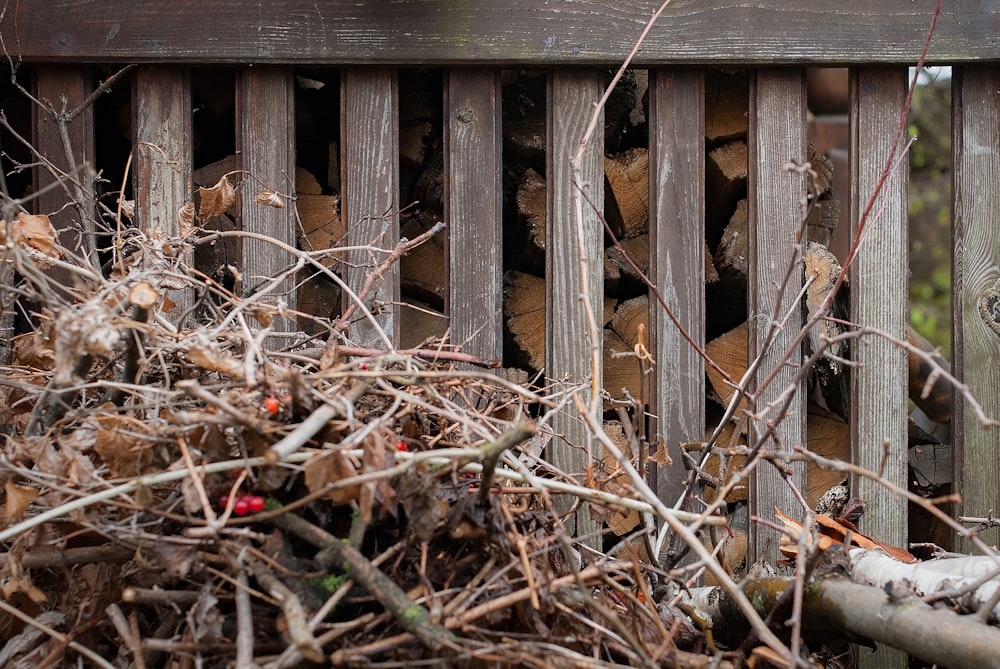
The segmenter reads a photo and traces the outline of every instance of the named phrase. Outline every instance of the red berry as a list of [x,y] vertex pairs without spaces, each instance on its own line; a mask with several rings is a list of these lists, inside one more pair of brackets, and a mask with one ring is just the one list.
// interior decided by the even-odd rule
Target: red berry
[[368,369],[368,368],[367,364],[363,363],[362,365],[361,363],[360,369],[363,371],[367,371]]
[[229,500],[229,495],[222,495],[219,499],[219,504],[223,509],[227,507]]
[[264,510],[265,504],[263,497],[259,496],[249,496],[247,500],[248,508],[250,512],[255,513],[259,513]]
[[264,404],[266,410],[269,414],[273,415],[277,414],[280,410],[281,406],[280,401],[276,397],[272,396],[268,396],[265,400]]
[[233,509],[233,513],[238,516],[246,516],[249,512],[249,504],[244,497],[239,499],[234,505]]
[[406,444],[403,440],[398,440],[396,444],[396,450],[402,452],[407,452],[408,448]]

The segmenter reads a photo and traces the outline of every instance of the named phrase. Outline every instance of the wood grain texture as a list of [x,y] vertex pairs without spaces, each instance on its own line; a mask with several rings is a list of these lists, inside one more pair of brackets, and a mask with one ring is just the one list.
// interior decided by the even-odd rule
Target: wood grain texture
[[[546,240],[546,376],[551,383],[584,384],[580,395],[585,405],[591,400],[590,381],[596,374],[596,386],[601,387],[601,341],[596,341],[596,352],[591,343],[591,317],[587,315],[582,297],[586,295],[592,309],[601,310],[603,291],[602,263],[603,227],[597,214],[582,198],[571,167],[571,160],[577,153],[586,128],[603,91],[603,73],[595,70],[567,71],[550,71],[548,85],[547,169],[548,189]],[[548,457],[557,468],[584,482],[590,461],[591,444],[575,403],[571,403],[553,418],[552,426],[557,436],[548,446]],[[604,200],[603,149],[603,109],[596,129],[585,150],[579,169],[579,184],[593,205],[602,209]],[[597,526],[585,510],[576,514],[573,532],[578,535],[593,531]],[[596,332],[601,333],[599,311]],[[563,512],[570,505],[564,500]]]
[[[267,236],[295,247],[296,235],[293,202],[287,201],[282,209],[255,203],[258,192],[267,189],[288,195],[295,192],[293,74],[287,67],[263,66],[243,69],[238,78],[237,104],[239,120],[237,136],[237,150],[242,158],[243,177],[240,192],[243,231]],[[276,277],[293,265],[296,260],[293,255],[263,240],[245,237],[242,244],[242,266],[244,291],[268,290],[262,301],[271,304],[285,303],[291,310],[297,306],[293,274],[271,290],[265,288],[271,278]],[[292,331],[296,329],[295,318],[290,316],[275,319],[271,327],[276,331]]]
[[[960,380],[967,384],[990,418],[1000,418],[1000,317],[1000,230],[995,219],[1000,205],[1000,73],[996,68],[971,66],[957,69],[953,75],[954,245],[953,270],[953,369]],[[956,392],[953,425],[955,489],[962,494],[962,503],[956,511],[958,515],[985,517],[997,514],[1000,490],[1000,429],[983,430],[968,403]],[[980,535],[988,544],[997,542],[995,529]],[[972,550],[971,544],[965,542],[958,550]]]
[[[650,258],[651,278],[679,323],[699,347],[704,347],[705,280],[704,109],[705,88],[702,70],[651,70],[649,89],[650,112],[649,125]],[[677,444],[703,440],[705,427],[705,380],[703,359],[687,341],[657,301],[650,298],[651,352],[655,360],[652,407],[657,418],[654,433],[663,437],[674,465],[658,467],[656,483],[659,496],[672,505],[681,493],[686,473]]]
[[[801,202],[806,190],[803,175],[783,168],[789,162],[803,163],[806,156],[805,69],[760,69],[751,82],[749,154],[750,306],[749,350],[755,357],[763,350],[763,363],[756,375],[757,393],[756,413],[759,419],[751,422],[756,438],[766,430],[768,421],[776,423],[775,438],[768,438],[763,447],[769,450],[788,450],[806,442],[804,384],[795,381],[802,358],[801,349],[790,350],[803,321],[802,305],[796,298],[803,281],[802,263],[797,258],[797,237],[805,214]],[[775,507],[792,516],[799,516],[799,503],[775,467],[763,462],[757,469],[751,485],[751,513],[772,519]],[[766,557],[773,563],[777,556],[778,541],[773,530],[756,525],[751,532],[752,555],[759,556],[767,544]],[[800,491],[806,491],[806,469],[803,462],[787,466],[793,472],[790,478]],[[773,323],[786,319],[768,348],[763,348],[766,336]],[[780,414],[781,396],[792,387],[795,393],[785,413]],[[773,370],[777,370],[774,380],[765,387],[759,387]],[[796,263],[786,286],[781,289],[792,262]],[[787,353],[787,364],[780,365]]]
[[[352,68],[344,70],[341,77],[341,173],[342,215],[347,233],[347,245],[353,247],[371,246],[390,251],[397,245],[399,238],[398,192],[399,162],[397,73],[391,68]],[[381,277],[364,304],[373,310],[380,327],[394,345],[399,339],[398,304],[400,295],[399,266],[396,262]],[[348,254],[347,283],[356,292],[361,289],[366,277],[386,258],[386,253],[360,249]],[[350,338],[359,346],[383,348],[387,345],[373,325],[358,312],[349,331]]]
[[[641,0],[508,0],[489,2],[457,2],[453,0],[409,0],[359,3],[354,0],[290,0],[268,3],[227,2],[136,0],[23,0],[0,21],[3,43],[16,46],[15,56],[25,60],[162,61],[266,63],[270,62],[378,64],[456,63],[617,65],[630,50],[650,16],[651,3]],[[807,0],[758,0],[752,3],[690,0],[671,3],[644,43],[634,64],[742,62],[748,64],[789,62],[840,64],[866,62],[911,64],[916,61],[929,26],[933,3],[894,0],[818,3]],[[944,4],[928,57],[931,62],[1000,59],[1000,41],[995,4],[973,0],[953,0]]]
[[[908,466],[908,370],[906,352],[877,336],[867,336],[853,345],[853,358],[860,366],[852,371],[850,428],[853,463],[871,471],[879,471],[886,445],[889,449],[882,476],[897,486],[906,489]],[[868,231],[851,271],[851,319],[860,326],[876,328],[905,341],[908,328],[908,273],[907,160],[902,160],[894,176],[884,184],[878,203],[864,223]],[[850,203],[852,234],[856,230],[890,155],[907,94],[908,76],[907,68],[858,68],[851,73],[851,180]],[[864,533],[890,545],[906,546],[907,504],[875,481],[857,476],[851,480],[852,495],[869,502],[859,526]],[[906,654],[881,647],[877,653],[861,655],[861,667],[906,667]],[[900,158],[903,138],[894,154]]]
[[[56,174],[41,166],[32,169],[33,191],[38,192],[68,173],[86,180],[86,171],[78,171],[79,166],[88,165],[94,170],[95,153],[92,108],[87,109],[66,127],[72,153],[68,155],[57,123],[50,112],[35,105],[32,109],[32,131],[34,147],[51,162]],[[49,106],[57,113],[71,111],[79,106],[93,90],[91,67],[76,65],[47,65],[35,69],[34,92],[36,98]],[[85,221],[77,208],[64,206],[80,194],[72,184],[65,182],[67,186],[48,189],[34,200],[34,213],[47,214],[59,233],[59,240],[63,247],[83,258],[92,247],[88,233],[94,230],[84,230]],[[46,273],[54,279],[53,287],[71,286],[73,280],[70,273],[60,268],[50,268]]]
[[[135,136],[133,190],[136,202],[136,222],[141,230],[148,232],[158,228],[169,237],[181,235],[178,212],[191,197],[192,179],[192,145],[191,122],[192,108],[189,71],[185,67],[148,65],[139,67],[135,73],[133,85],[133,125]],[[190,292],[176,291],[170,295],[176,306],[173,313],[183,314],[194,299]],[[192,258],[177,258],[181,262],[190,263]]]
[[447,235],[450,273],[447,312],[450,317],[451,340],[465,351],[489,359],[502,360],[502,271],[501,104],[500,71],[493,69],[456,69],[449,70],[447,84],[445,152],[446,188],[445,220],[449,227]]

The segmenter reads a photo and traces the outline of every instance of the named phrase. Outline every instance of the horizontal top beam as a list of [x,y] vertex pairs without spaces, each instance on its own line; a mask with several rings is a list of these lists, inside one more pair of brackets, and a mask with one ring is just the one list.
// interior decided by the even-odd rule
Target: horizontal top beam
[[[487,64],[517,66],[566,64],[613,65],[623,61],[660,0],[385,0],[285,0],[270,2],[240,0],[18,0],[3,11],[0,30],[7,53],[25,61],[344,64]],[[791,64],[914,63],[923,45],[935,0],[755,0],[673,0],[644,43],[634,64],[720,64],[738,65]],[[931,46],[930,61],[936,63],[1000,60],[1000,16],[996,0],[946,0]]]

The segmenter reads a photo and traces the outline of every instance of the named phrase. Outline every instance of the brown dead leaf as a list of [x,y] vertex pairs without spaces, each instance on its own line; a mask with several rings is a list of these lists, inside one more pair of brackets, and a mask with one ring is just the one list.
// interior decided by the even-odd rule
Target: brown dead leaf
[[130,417],[113,413],[103,413],[94,416],[92,420],[97,424],[96,435],[92,448],[109,468],[112,477],[120,478],[138,475],[151,464],[154,441],[149,427],[143,422]]
[[134,199],[130,200],[120,199],[119,202],[121,208],[121,212],[126,218],[133,219],[135,215],[135,206],[136,204]]
[[191,201],[187,201],[178,211],[178,220],[180,236],[185,238],[197,227],[195,224],[195,204]]
[[199,188],[200,204],[198,215],[199,220],[204,221],[225,214],[236,201],[236,190],[225,174],[213,187],[207,189],[203,187]]
[[[818,545],[823,552],[835,545],[843,545],[850,537],[850,545],[870,550],[879,548],[895,559],[907,563],[917,562],[917,558],[904,549],[888,545],[871,538],[860,532],[848,521],[842,519],[836,520],[824,514],[816,514],[816,520],[819,530]],[[798,549],[797,542],[802,529],[802,524],[775,509],[775,513],[785,526],[785,532],[781,538],[780,551],[788,557],[795,557]],[[812,544],[811,538],[808,543]]]
[[8,523],[20,521],[28,509],[32,501],[38,497],[40,493],[39,490],[33,487],[17,485],[12,479],[8,479],[5,484],[6,505],[5,506],[5,518]]
[[275,208],[282,209],[285,207],[284,199],[277,191],[267,190],[262,190],[255,196],[255,201],[259,204]]
[[33,250],[48,258],[58,259],[63,256],[57,245],[57,233],[48,216],[19,213],[10,225],[12,241],[27,249]]
[[185,355],[190,362],[206,370],[216,372],[235,379],[243,379],[245,374],[242,362],[233,357],[212,349],[208,346],[192,345],[187,350]]
[[[304,464],[305,482],[311,493],[325,488],[328,483],[332,483],[356,476],[360,472],[349,458],[341,452],[332,451],[310,459]],[[331,490],[328,496],[333,502],[344,504],[359,498],[362,491],[361,485],[351,485]]]

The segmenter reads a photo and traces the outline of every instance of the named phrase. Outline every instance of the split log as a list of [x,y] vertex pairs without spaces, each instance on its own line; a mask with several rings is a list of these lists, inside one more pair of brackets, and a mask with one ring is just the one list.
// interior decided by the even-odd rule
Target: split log
[[605,216],[610,226],[619,240],[624,240],[649,232],[648,217],[649,204],[648,191],[648,151],[644,148],[636,148],[611,156],[605,156],[605,175],[607,180]]
[[432,345],[440,341],[445,337],[448,326],[448,317],[428,304],[408,296],[402,296],[403,307],[399,309],[400,321],[400,339],[398,347],[403,349],[424,347],[428,344]]
[[746,138],[748,133],[749,90],[749,77],[747,71],[728,72],[719,70],[707,71],[705,77],[705,135],[709,145],[713,147],[734,140]]
[[[441,235],[435,235],[403,256],[400,261],[400,288],[402,293],[427,303],[439,310],[444,310],[444,299],[448,284],[448,269],[445,263],[444,240]],[[422,210],[401,221],[400,238],[413,239],[431,229],[439,219],[430,213]]]
[[[533,370],[538,371],[544,368],[545,320],[545,279],[521,272],[510,271],[504,274],[504,311],[506,327],[514,350],[512,354],[520,364],[525,364]],[[604,298],[603,305],[602,328],[610,322],[614,314],[614,301]]]
[[[603,385],[612,400],[626,401],[626,392],[632,397],[641,401],[649,398],[648,385],[644,385],[643,368],[648,369],[648,364],[643,365],[634,354],[634,346],[621,337],[614,329],[605,328],[603,332]],[[605,402],[605,410],[611,409],[613,405]]]
[[[909,397],[925,414],[931,420],[938,423],[946,424],[951,422],[952,408],[952,386],[943,380],[938,380],[929,388],[928,385],[935,368],[916,353],[908,352],[909,384]],[[923,351],[931,354],[935,363],[945,371],[950,373],[950,365],[924,337],[910,327],[908,331],[908,342]]]
[[319,273],[311,275],[308,279],[301,281],[297,293],[298,307],[299,311],[310,316],[300,316],[298,320],[298,327],[309,335],[316,334],[327,331],[319,325],[314,318],[309,317],[332,319],[341,312],[341,289],[335,282]]
[[412,189],[413,197],[419,204],[422,210],[438,212],[444,211],[444,157],[443,152],[437,150],[428,160],[423,170],[417,178]]
[[[617,296],[630,289],[629,282],[645,291],[645,282],[617,248],[613,246],[606,249],[603,264],[604,270],[605,292],[610,296]],[[627,256],[638,268],[648,278],[649,250],[649,234],[644,234],[620,241],[620,246]],[[720,280],[707,245],[704,250],[705,266],[705,287],[713,286]]]
[[706,235],[711,245],[715,243],[732,215],[739,200],[747,197],[748,161],[748,150],[745,140],[735,140],[711,150],[706,159]]
[[[849,426],[842,418],[810,402],[808,409],[806,436],[808,449],[813,453],[835,460],[848,461],[850,457]],[[704,465],[704,471],[724,486],[745,467],[745,456],[737,453],[747,446],[744,431],[737,431],[735,422],[726,425],[716,443],[715,452],[709,456]],[[846,477],[840,472],[823,469],[810,462],[807,466],[807,489],[803,492],[809,506],[814,509],[820,497],[831,488],[842,483]],[[744,480],[733,487],[725,499],[729,503],[747,501],[750,480]],[[707,483],[704,490],[705,499],[710,503],[716,499],[716,488]],[[698,451],[702,445],[696,442],[685,446],[691,450]],[[714,430],[713,425],[706,430],[706,441]],[[725,476],[720,476],[723,465],[725,461]],[[728,455],[720,457],[719,453]]]
[[545,280],[522,272],[513,271],[505,274],[503,299],[506,329],[510,334],[515,351],[514,358],[522,358],[516,362],[524,363],[535,372],[544,369],[545,339]]
[[547,206],[546,199],[546,185],[545,178],[533,169],[527,168],[517,188],[515,197],[519,220],[526,230],[528,242],[523,252],[529,257],[525,259],[524,265],[544,267],[544,251],[545,247]]

